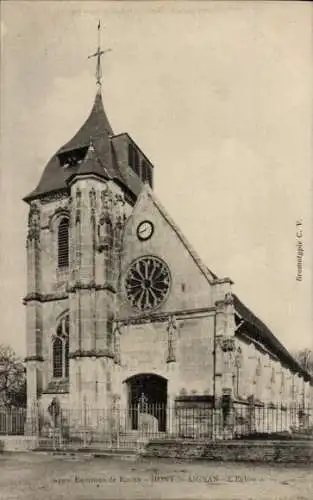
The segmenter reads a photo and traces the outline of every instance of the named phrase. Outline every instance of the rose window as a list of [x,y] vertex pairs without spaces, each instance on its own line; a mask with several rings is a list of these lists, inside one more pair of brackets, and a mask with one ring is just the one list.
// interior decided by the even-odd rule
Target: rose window
[[127,298],[133,307],[140,311],[149,311],[159,306],[166,299],[170,285],[170,273],[166,264],[160,259],[151,256],[139,258],[135,261],[128,270],[125,281],[125,287]]

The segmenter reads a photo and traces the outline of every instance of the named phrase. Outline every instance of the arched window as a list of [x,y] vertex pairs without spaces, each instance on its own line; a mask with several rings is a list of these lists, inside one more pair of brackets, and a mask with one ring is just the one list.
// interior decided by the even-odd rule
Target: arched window
[[69,263],[69,222],[67,218],[63,218],[60,223],[58,229],[58,267],[61,268],[68,267]]
[[62,378],[63,372],[62,368],[63,348],[63,342],[61,338],[60,337],[56,337],[53,342],[53,377],[56,378]]
[[53,347],[52,351],[53,363],[53,378],[69,378],[69,318],[67,314],[66,316],[62,318],[57,328],[57,332],[53,339]]

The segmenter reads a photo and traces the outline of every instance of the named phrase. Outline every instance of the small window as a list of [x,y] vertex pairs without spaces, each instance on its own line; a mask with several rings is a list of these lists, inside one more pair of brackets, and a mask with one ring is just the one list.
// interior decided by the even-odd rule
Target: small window
[[88,145],[83,147],[72,150],[63,152],[58,155],[59,157],[60,165],[65,168],[68,167],[72,167],[77,165],[82,162],[86,155],[88,150]]
[[68,267],[69,263],[69,223],[67,218],[63,218],[59,224],[58,233],[58,267],[63,268]]

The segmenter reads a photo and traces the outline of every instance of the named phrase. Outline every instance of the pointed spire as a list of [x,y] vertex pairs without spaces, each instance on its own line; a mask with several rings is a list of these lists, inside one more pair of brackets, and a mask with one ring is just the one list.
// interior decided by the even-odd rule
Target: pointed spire
[[79,147],[89,145],[91,139],[95,147],[97,139],[108,140],[108,136],[114,135],[114,133],[104,109],[101,92],[97,91],[93,106],[87,119],[71,140],[62,147],[59,151],[60,152]]

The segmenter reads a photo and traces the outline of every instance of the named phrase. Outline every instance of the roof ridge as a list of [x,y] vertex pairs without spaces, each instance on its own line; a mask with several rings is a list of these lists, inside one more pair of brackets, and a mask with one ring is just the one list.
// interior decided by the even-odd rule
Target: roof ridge
[[310,378],[313,383],[313,378],[309,372],[301,367],[299,363],[279,339],[266,324],[243,303],[235,293],[233,293],[235,309],[241,316],[245,317],[245,321],[251,324],[258,330],[262,332],[262,338],[263,342],[267,340],[272,350],[275,349],[287,358],[289,364],[293,364],[293,367],[297,369],[296,371]]

